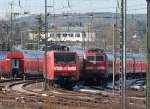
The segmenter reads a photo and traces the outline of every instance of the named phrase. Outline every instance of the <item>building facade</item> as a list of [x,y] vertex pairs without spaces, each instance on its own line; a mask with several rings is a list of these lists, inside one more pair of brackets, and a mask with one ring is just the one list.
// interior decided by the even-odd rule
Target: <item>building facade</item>
[[[95,42],[96,36],[96,35],[95,31],[90,31],[89,29],[81,27],[69,27],[71,28],[66,27],[62,27],[58,29],[50,29],[48,32],[48,41],[59,42]],[[33,32],[29,32],[29,39],[33,40],[39,36],[39,33]],[[43,31],[41,34],[41,38],[43,38],[44,40],[45,35]]]

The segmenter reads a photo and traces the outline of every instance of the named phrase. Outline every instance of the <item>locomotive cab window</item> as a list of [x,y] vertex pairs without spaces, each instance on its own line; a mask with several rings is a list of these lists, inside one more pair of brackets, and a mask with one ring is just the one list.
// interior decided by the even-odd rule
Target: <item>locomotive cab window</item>
[[87,56],[87,60],[90,61],[95,61],[95,56]]
[[87,56],[87,60],[90,61],[104,61],[104,56]]
[[57,64],[63,62],[65,61],[63,60],[65,60],[63,55],[60,55],[56,54],[55,57],[55,63]]
[[96,56],[96,61],[104,61],[104,56]]
[[68,55],[67,57],[66,55],[65,61],[68,63],[75,63],[75,56],[73,55]]
[[75,63],[75,55],[67,55],[63,54],[65,55],[55,54],[55,62],[56,64],[61,63]]

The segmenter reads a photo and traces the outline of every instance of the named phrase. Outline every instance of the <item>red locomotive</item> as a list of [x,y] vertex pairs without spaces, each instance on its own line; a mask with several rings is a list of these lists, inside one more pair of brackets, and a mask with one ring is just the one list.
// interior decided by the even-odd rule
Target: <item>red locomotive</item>
[[103,50],[99,49],[95,48],[97,49],[91,49],[86,52],[84,58],[84,66],[83,70],[84,68],[82,75],[81,73],[81,77],[84,77],[87,81],[87,79],[89,80],[93,79],[100,80],[105,80],[103,79],[107,78],[107,72],[108,68],[107,70],[108,66],[107,68],[108,62],[106,61],[107,59],[106,53]]
[[[112,76],[113,58],[113,54],[110,52],[104,52],[104,50],[98,48],[92,49],[91,49],[87,51],[84,55],[84,57],[79,55],[78,56],[76,52],[62,51],[56,51],[52,50],[47,53],[47,64],[45,61],[44,51],[28,50],[21,50],[18,52],[9,53],[4,52],[0,52],[0,74],[3,75],[10,75],[14,77],[17,75],[25,75],[23,76],[32,75],[44,75],[44,77],[52,81],[57,81],[61,83],[66,83],[66,82],[70,83],[73,82],[78,81],[81,76],[82,79],[91,80],[96,80],[101,82],[105,82],[104,80],[108,79],[108,77]],[[127,54],[126,68],[127,74],[127,75],[132,76],[140,75],[144,76],[146,75],[147,67],[147,60],[145,55],[141,54]],[[119,75],[120,65],[119,53],[116,53],[115,60],[115,75]],[[47,72],[46,74],[45,67],[47,67]]]
[[[102,49],[96,48],[92,49],[91,49],[86,52],[84,58],[84,69],[82,73],[81,72],[81,77],[85,79],[91,80],[95,80],[103,82],[109,77],[112,77],[113,71],[113,54],[110,52],[104,52]],[[147,67],[147,63],[146,56],[142,54],[127,54],[126,63],[126,70],[127,76],[139,76],[137,75],[144,77],[146,76]],[[119,53],[116,53],[115,62],[115,76],[119,76],[120,68],[120,57]]]
[[61,82],[61,83],[66,82],[73,82],[79,80],[79,60],[77,54],[75,52],[59,51],[50,51],[49,53],[48,51],[47,58],[47,65],[44,61],[44,71],[46,66],[47,68],[47,75],[45,72],[44,74],[48,79],[53,81],[53,80]]
[[[1,54],[0,65],[0,71],[1,75],[3,73],[6,75],[14,77],[19,76],[30,76],[43,75],[43,71],[44,72],[44,76],[46,76],[49,80],[62,82],[63,84],[64,80],[66,82],[73,82],[79,80],[79,59],[76,53],[75,52],[61,51],[55,51],[51,50],[51,51],[47,53],[47,62],[45,65],[45,58],[44,53],[43,51],[29,50],[21,50],[16,52],[10,53]],[[47,73],[45,73],[45,67],[47,67]]]

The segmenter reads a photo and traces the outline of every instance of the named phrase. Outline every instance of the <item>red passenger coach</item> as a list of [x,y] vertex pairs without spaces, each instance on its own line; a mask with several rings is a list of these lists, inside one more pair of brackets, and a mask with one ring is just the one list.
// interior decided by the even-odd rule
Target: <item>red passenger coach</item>
[[37,75],[41,74],[42,76],[43,68],[43,59],[42,61],[43,55],[44,53],[40,51],[32,50],[22,50],[18,52],[8,53],[7,56],[7,61],[6,59],[7,68],[6,68],[8,73],[14,77],[15,75],[18,76],[22,76]]
[[[127,53],[126,56],[126,73],[127,77],[137,78],[138,76],[138,78],[141,77],[146,77],[147,67],[147,62],[146,55],[142,54]],[[113,54],[112,52],[108,52],[106,53],[108,58],[107,60],[108,62],[108,69],[107,71],[109,76],[112,78],[113,72]],[[119,76],[120,68],[120,53],[116,53],[115,60],[115,77],[116,75],[118,79]]]
[[85,79],[91,79],[89,80],[93,79],[100,80],[101,82],[101,80],[103,81],[106,77],[107,79],[107,58],[106,54],[102,49],[96,48],[95,49],[91,49],[87,51],[89,52],[86,52],[84,61],[84,70],[81,75],[82,75],[81,77]]
[[[79,78],[79,60],[77,54],[75,52],[59,51],[50,51],[49,53],[48,51],[47,58],[47,75],[46,73],[43,75],[47,76],[48,79],[53,81],[54,80],[60,82],[73,82],[78,80]],[[44,64],[44,68],[45,70],[45,66]],[[45,62],[44,63],[45,65]]]

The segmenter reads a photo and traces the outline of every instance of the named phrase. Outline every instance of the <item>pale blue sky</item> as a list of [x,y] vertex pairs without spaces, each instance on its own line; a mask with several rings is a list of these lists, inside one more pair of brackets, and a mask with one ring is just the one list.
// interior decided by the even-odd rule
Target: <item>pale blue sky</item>
[[[51,8],[48,9],[48,11],[52,13],[53,12],[57,13],[68,12],[83,12],[81,13],[88,12],[115,12],[115,8],[117,3],[117,0],[74,0],[70,0],[70,9],[68,6],[68,0],[48,0],[48,5],[53,5],[55,9]],[[0,0],[0,16],[5,16],[5,14],[10,12],[10,6],[7,4],[11,1],[14,1],[15,5],[14,6],[14,11],[18,12],[28,11],[32,13],[32,14],[39,13],[43,13],[44,11],[44,1],[46,0],[20,0],[22,8],[19,8],[19,0]],[[146,13],[146,0],[127,0],[128,6],[128,13],[134,14],[139,13]],[[121,0],[118,0],[119,1]]]

